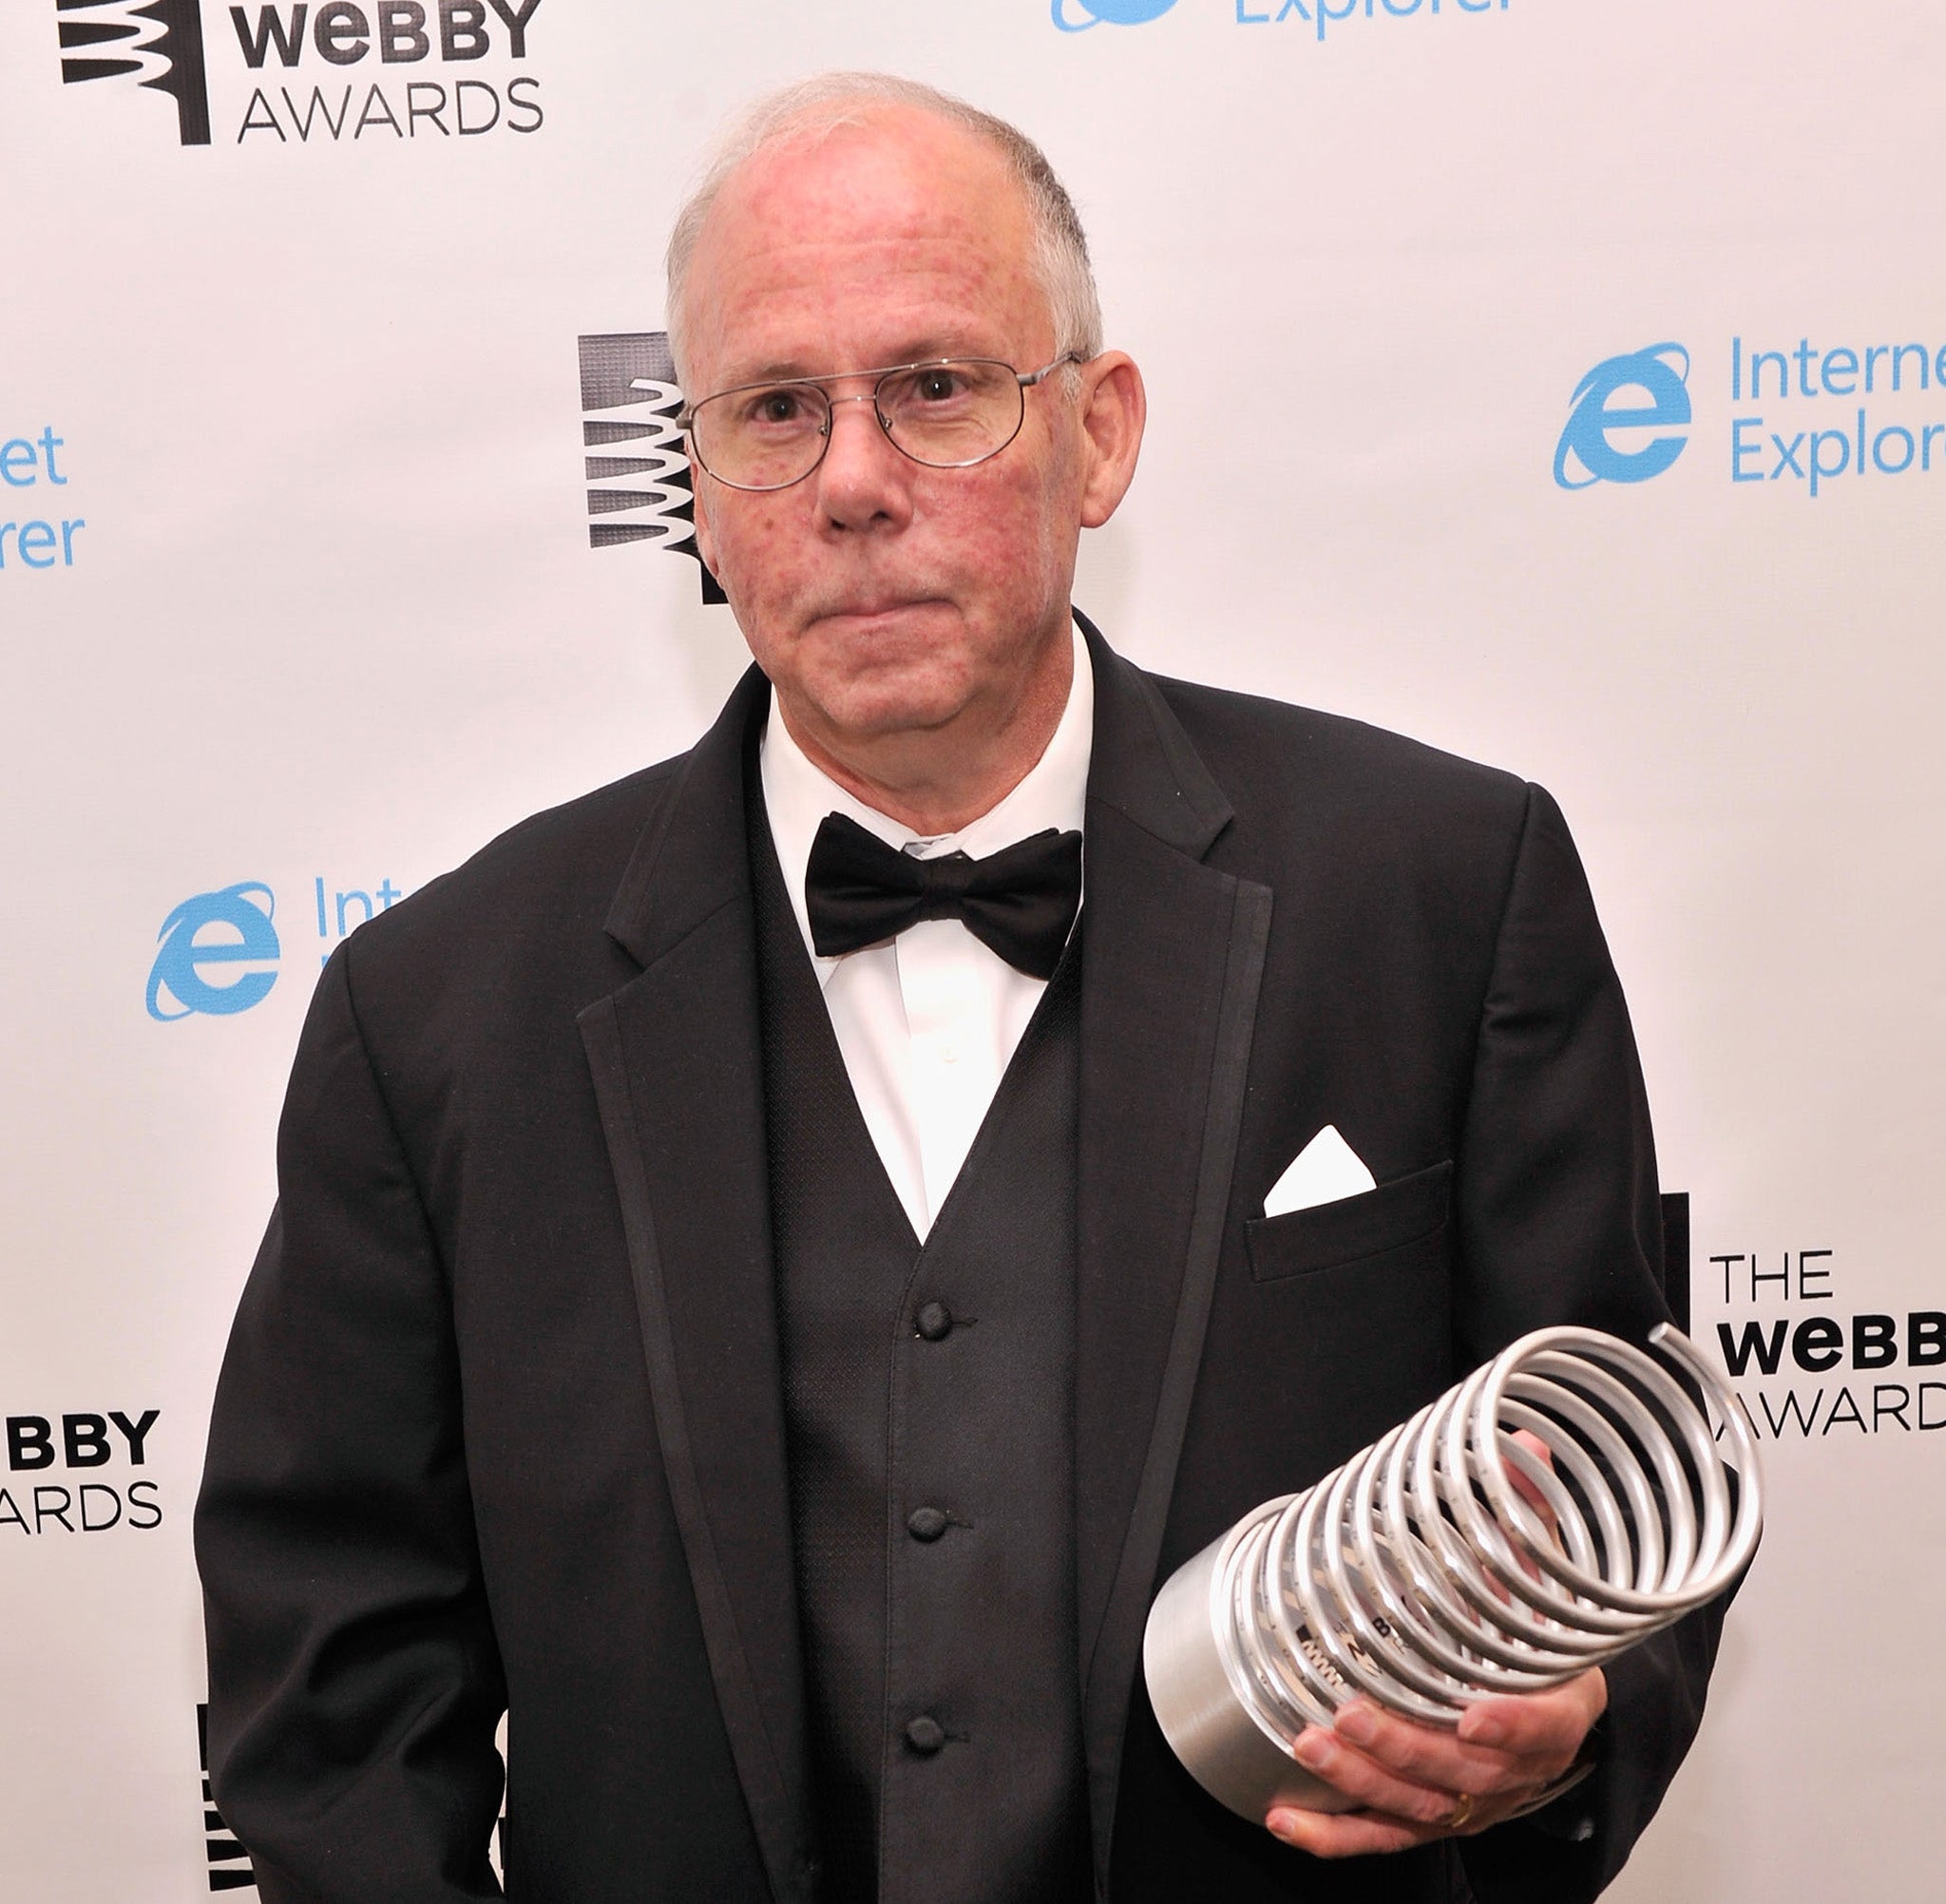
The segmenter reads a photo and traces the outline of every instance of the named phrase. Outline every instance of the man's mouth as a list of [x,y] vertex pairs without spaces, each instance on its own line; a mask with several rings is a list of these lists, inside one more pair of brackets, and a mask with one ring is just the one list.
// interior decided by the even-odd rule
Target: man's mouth
[[875,598],[840,604],[828,611],[824,619],[867,621],[885,619],[929,605],[929,599],[883,599]]

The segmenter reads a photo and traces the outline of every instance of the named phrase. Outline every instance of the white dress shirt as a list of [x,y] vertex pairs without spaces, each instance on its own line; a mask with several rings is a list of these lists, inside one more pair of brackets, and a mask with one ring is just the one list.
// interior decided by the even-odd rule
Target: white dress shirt
[[808,862],[818,827],[829,812],[843,813],[890,845],[925,858],[960,850],[982,859],[1045,829],[1082,828],[1093,731],[1093,680],[1085,642],[1076,629],[1072,688],[1056,731],[1040,759],[999,804],[957,832],[927,838],[867,805],[831,780],[807,757],[773,707],[761,745],[761,783],[768,819],[790,899],[816,972],[849,1076],[869,1133],[916,1233],[923,1240],[952,1187],[1046,983],[1007,964],[955,919],[921,921],[888,942],[835,958],[818,957],[811,940],[805,889]]

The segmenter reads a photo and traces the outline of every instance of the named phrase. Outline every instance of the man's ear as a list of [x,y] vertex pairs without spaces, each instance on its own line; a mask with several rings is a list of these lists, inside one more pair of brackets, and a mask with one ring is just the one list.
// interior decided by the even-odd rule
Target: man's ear
[[692,460],[690,466],[693,502],[693,519],[696,549],[700,560],[712,578],[720,581],[714,547],[714,535],[709,524],[703,473]]
[[1078,400],[1086,460],[1079,518],[1083,527],[1098,527],[1111,518],[1134,477],[1146,418],[1146,394],[1139,371],[1132,358],[1122,352],[1107,352],[1081,367],[1083,388]]

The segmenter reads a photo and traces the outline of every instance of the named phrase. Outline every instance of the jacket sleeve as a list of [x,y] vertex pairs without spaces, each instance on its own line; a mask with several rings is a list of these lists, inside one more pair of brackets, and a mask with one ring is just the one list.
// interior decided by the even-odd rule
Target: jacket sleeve
[[[1660,1203],[1647,1102],[1626,1006],[1566,822],[1548,794],[1533,787],[1507,894],[1480,1027],[1458,1172],[1461,1255],[1459,1364],[1475,1367],[1528,1328],[1571,1319],[1638,1342],[1669,1313],[1664,1300]],[[1727,1594],[1608,1666],[1609,1709],[1593,1736],[1595,1772],[1582,1786],[1541,1813],[1460,1843],[1467,1878],[1483,1904],[1572,1904],[1594,1897],[1613,1877],[1656,1809],[1699,1724]]]
[[278,1138],[279,1201],[240,1303],[218,1388],[196,1530],[209,1647],[211,1780],[219,1812],[249,1851],[266,1904],[444,1904],[500,1895],[486,1855],[503,1782],[492,1733],[506,1702],[503,1676],[483,1589],[462,1437],[460,1385],[446,1272],[353,1003],[347,947],[324,972],[298,1050]]

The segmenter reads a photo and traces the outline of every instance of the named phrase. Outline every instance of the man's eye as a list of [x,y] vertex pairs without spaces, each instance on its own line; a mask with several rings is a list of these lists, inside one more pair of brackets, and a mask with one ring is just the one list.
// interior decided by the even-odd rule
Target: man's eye
[[753,393],[741,412],[746,423],[761,428],[790,427],[811,420],[813,409],[802,392],[786,389],[773,389]]
[[947,402],[962,396],[965,392],[966,382],[962,373],[949,368],[933,368],[919,373],[914,380],[913,393],[918,401],[934,404]]

